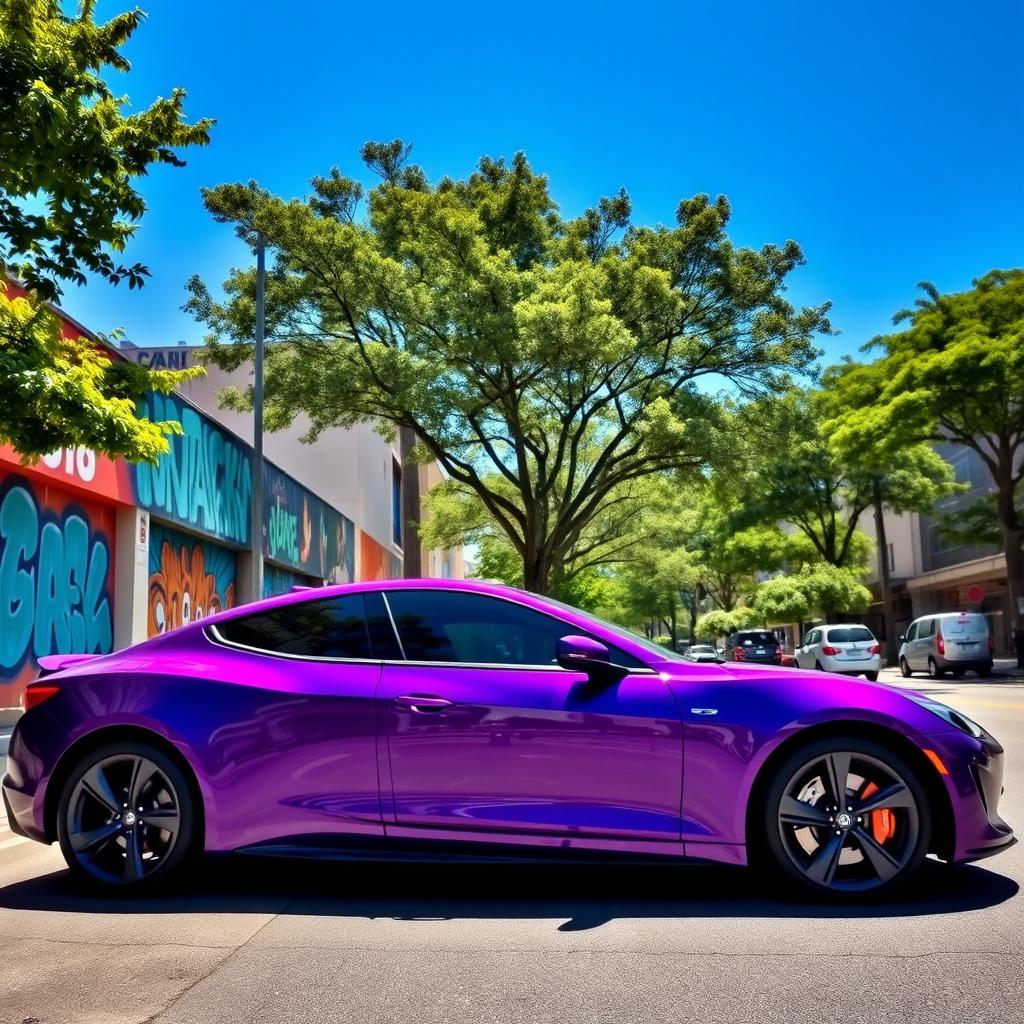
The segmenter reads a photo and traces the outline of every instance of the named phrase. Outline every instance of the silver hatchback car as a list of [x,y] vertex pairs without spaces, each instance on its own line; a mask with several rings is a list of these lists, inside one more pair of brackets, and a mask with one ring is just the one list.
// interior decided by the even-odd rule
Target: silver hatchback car
[[924,671],[932,678],[938,678],[949,672],[958,677],[972,669],[980,676],[989,676],[993,666],[993,646],[987,621],[981,613],[960,612],[923,616],[913,621],[904,636],[900,637],[899,666],[904,677],[910,677],[914,671]]

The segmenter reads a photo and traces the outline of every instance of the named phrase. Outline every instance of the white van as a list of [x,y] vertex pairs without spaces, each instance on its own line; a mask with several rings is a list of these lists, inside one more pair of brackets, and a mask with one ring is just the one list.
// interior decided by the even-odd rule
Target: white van
[[910,677],[914,671],[924,671],[932,678],[938,678],[951,671],[958,678],[972,668],[979,676],[987,677],[993,668],[993,645],[987,621],[981,613],[960,612],[923,616],[913,621],[905,636],[900,637],[899,664],[903,677]]

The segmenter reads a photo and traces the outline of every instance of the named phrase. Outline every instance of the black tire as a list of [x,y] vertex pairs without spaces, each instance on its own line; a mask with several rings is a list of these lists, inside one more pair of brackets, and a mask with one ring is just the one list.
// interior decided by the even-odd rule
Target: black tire
[[932,679],[941,679],[945,673],[939,670],[934,658],[929,657],[928,662],[928,677]]
[[866,680],[874,682],[878,680],[879,674],[876,670],[873,672],[868,672],[864,673]]
[[108,744],[88,754],[73,768],[62,790],[57,817],[58,839],[63,856],[76,880],[108,893],[130,895],[156,890],[178,875],[195,856],[199,842],[199,814],[192,786],[176,763],[162,750],[143,741],[129,740]]
[[[849,735],[819,739],[795,751],[778,767],[764,794],[764,806],[761,811],[762,845],[753,852],[762,854],[770,870],[799,891],[838,902],[862,900],[888,895],[910,883],[925,861],[931,839],[931,818],[927,792],[913,768],[900,754],[873,740]],[[871,807],[872,796],[860,797],[870,780],[879,787],[873,793],[890,792],[892,800],[875,808],[891,808],[893,834],[878,843],[870,811],[858,816],[858,809]],[[833,765],[846,764],[846,793],[837,813],[826,776],[843,774],[825,767],[831,757]],[[820,791],[809,803],[792,795],[794,788],[802,785],[805,792]],[[850,779],[859,779],[854,790],[849,789]]]
[[992,662],[988,662],[979,666],[976,670],[979,678],[988,678],[991,676],[993,668],[994,667]]
[[820,671],[825,671],[819,660],[815,659],[815,670]]
[[952,670],[952,674],[955,679],[962,679],[965,674],[965,669],[961,668],[956,669]]
[[907,678],[912,678],[912,672],[908,662],[905,657],[901,657],[900,660],[899,665],[902,677]]

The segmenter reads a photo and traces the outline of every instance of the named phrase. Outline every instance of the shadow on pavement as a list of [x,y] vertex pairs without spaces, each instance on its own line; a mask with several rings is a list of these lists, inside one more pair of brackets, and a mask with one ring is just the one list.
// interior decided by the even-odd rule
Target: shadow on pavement
[[592,866],[480,865],[333,863],[228,857],[204,859],[194,875],[168,894],[136,899],[91,896],[81,891],[65,870],[0,887],[0,908],[46,912],[125,914],[260,913],[424,920],[493,919],[565,919],[559,931],[593,929],[617,918],[881,918],[945,914],[989,908],[1011,899],[1020,889],[1016,881],[976,865],[950,866],[929,860],[915,887],[895,901],[839,906],[776,896],[777,887],[750,870],[704,865],[625,867]]

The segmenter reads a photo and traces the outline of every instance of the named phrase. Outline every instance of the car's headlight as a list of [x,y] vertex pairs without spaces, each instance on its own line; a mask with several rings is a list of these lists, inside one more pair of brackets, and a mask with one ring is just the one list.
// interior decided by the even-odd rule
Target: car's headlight
[[961,713],[941,703],[923,698],[911,697],[915,703],[936,715],[948,724],[961,731],[970,735],[979,740],[986,735],[986,731],[978,724]]

